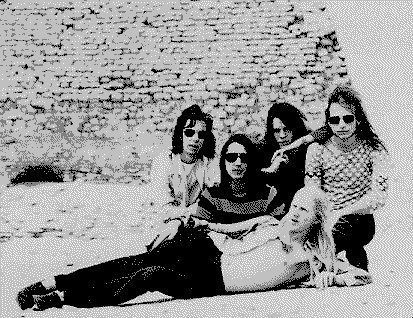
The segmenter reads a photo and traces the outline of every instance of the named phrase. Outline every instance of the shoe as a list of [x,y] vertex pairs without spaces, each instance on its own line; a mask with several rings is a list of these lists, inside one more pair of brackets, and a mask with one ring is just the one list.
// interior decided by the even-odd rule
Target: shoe
[[47,293],[47,290],[41,282],[37,282],[37,283],[31,285],[19,291],[17,295],[16,300],[21,309],[24,310],[30,308],[32,308],[34,305],[33,295],[38,294],[43,294]]
[[63,306],[63,302],[59,295],[56,291],[54,291],[44,295],[33,295],[34,305],[33,309],[37,311],[42,311],[51,308],[55,307],[58,308],[62,308]]

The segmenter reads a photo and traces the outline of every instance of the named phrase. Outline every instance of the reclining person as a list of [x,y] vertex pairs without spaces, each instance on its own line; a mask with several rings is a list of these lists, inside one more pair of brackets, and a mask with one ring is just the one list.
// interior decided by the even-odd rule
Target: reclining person
[[147,253],[118,259],[78,270],[68,274],[55,276],[29,286],[19,292],[17,300],[22,309],[31,308],[39,310],[66,305],[81,307],[89,307],[115,305],[126,302],[148,291],[158,291],[175,298],[191,298],[275,289],[304,282],[317,287],[362,285],[371,282],[371,274],[336,259],[331,231],[332,225],[327,221],[328,203],[323,192],[315,187],[307,187],[298,191],[293,200],[290,210],[280,223],[272,216],[260,217],[233,224],[225,224],[225,233],[231,233],[229,226],[233,226],[233,232],[244,231],[248,233],[243,238],[229,239],[217,248],[205,233],[216,230],[223,233],[219,223],[212,223],[192,215],[173,240],[165,240],[156,248]]

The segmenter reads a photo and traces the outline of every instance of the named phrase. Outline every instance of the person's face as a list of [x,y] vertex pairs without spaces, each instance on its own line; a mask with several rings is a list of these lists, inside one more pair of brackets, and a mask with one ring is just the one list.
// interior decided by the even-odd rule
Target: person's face
[[313,207],[314,203],[312,197],[303,193],[297,193],[294,197],[290,207],[289,211],[283,218],[283,226],[285,230],[296,232],[300,232],[304,231],[309,228],[313,221],[315,216],[314,217]]
[[198,154],[202,147],[207,133],[206,128],[206,123],[203,121],[196,121],[194,127],[188,127],[189,121],[188,121],[185,126],[183,130],[183,152],[190,155],[194,155]]
[[292,142],[293,134],[293,132],[285,126],[283,122],[278,118],[274,118],[273,121],[274,137],[280,147],[284,147],[288,145]]
[[246,175],[247,167],[247,154],[246,150],[244,146],[235,142],[230,144],[224,156],[225,160],[225,164],[226,170],[229,176],[233,179],[238,179],[242,178]]
[[333,103],[330,107],[329,113],[328,124],[332,131],[334,135],[335,135],[341,139],[345,139],[349,138],[355,134],[356,128],[356,122],[354,114],[348,109],[344,107],[337,103]]

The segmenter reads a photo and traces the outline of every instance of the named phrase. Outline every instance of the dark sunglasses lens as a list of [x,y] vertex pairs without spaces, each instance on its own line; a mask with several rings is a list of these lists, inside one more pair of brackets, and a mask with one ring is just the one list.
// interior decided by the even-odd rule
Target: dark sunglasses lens
[[342,117],[344,118],[343,119],[346,124],[349,124],[353,122],[354,120],[354,115],[346,115]]
[[246,163],[247,161],[247,154],[243,153],[241,153],[240,156],[241,162]]
[[329,118],[328,121],[330,124],[335,125],[339,124],[340,120],[340,117],[338,116],[333,116]]
[[184,132],[185,136],[188,137],[192,137],[195,133],[196,132],[192,129],[185,129]]
[[[196,131],[193,129],[186,129],[185,128],[184,133],[186,137],[191,137],[195,135]],[[198,138],[201,139],[205,139],[207,136],[207,132],[205,131],[199,131],[198,134]]]
[[205,131],[202,131],[198,132],[198,138],[201,139],[206,139],[207,135],[207,132]]
[[[339,116],[333,116],[329,118],[328,122],[333,125],[338,125],[340,122],[341,117]],[[346,115],[342,117],[344,122],[344,123],[349,124],[353,122],[354,120],[354,115]]]
[[225,156],[226,161],[227,161],[231,163],[235,162],[237,160],[238,156],[237,154],[233,153],[227,153]]
[[246,154],[244,153],[227,153],[225,156],[226,161],[230,162],[231,163],[235,162],[238,158],[239,157],[241,161],[245,163],[247,158]]

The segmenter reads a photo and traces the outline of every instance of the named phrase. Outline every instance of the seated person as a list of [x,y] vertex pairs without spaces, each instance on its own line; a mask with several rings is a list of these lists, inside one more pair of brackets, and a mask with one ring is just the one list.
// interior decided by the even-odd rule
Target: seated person
[[263,173],[262,177],[268,185],[274,186],[277,190],[276,205],[284,204],[284,214],[288,211],[292,199],[297,190],[304,186],[305,149],[295,149],[286,154],[279,156],[272,162],[272,156],[276,150],[286,147],[299,138],[307,134],[307,130],[304,123],[305,116],[295,107],[287,103],[276,103],[270,109],[267,116],[266,133],[262,142],[260,160],[261,158],[261,167],[270,167],[262,169]]
[[[256,233],[249,233],[244,239],[248,243],[248,235],[257,235],[261,228],[266,231],[260,239],[254,239],[254,244],[247,243],[232,253],[220,252],[203,233],[214,230],[214,224],[192,216],[173,241],[169,241],[150,252],[114,260],[78,270],[68,274],[54,276],[25,288],[18,293],[17,301],[22,309],[31,308],[40,310],[67,305],[79,307],[89,307],[113,305],[124,303],[148,291],[158,291],[176,298],[188,298],[267,290],[307,281],[312,285],[319,287],[327,287],[332,285],[345,286],[365,284],[371,282],[371,277],[367,272],[337,261],[334,254],[334,244],[329,231],[331,227],[326,218],[328,207],[327,201],[320,189],[306,188],[299,191],[294,198],[291,209],[279,224],[263,226],[261,221]],[[203,253],[191,254],[201,248]],[[237,224],[233,224],[238,231],[241,227]],[[249,231],[251,223],[244,230]]]
[[[234,223],[243,221],[256,216],[265,215],[270,215],[277,216],[278,211],[272,202],[276,194],[276,190],[270,187],[260,180],[258,172],[259,167],[256,158],[257,154],[255,146],[249,138],[241,134],[237,134],[230,137],[223,147],[221,152],[220,161],[220,167],[221,181],[219,185],[206,189],[201,196],[199,201],[197,210],[195,215],[216,223]],[[234,202],[232,205],[228,204],[229,201]]]
[[202,112],[198,105],[193,105],[184,110],[177,120],[172,137],[172,150],[163,152],[153,160],[150,177],[151,179],[150,187],[155,201],[163,205],[165,212],[171,217],[177,214],[187,213],[189,214],[196,209],[196,203],[200,195],[207,185],[212,185],[214,182],[214,172],[212,168],[212,164],[215,153],[215,138],[212,132],[212,118],[207,114]]
[[[220,167],[221,181],[219,185],[206,189],[200,197],[196,211],[190,213],[211,222],[222,224],[222,230],[228,224],[245,221],[258,216],[269,215],[280,218],[284,211],[283,206],[279,207],[274,205],[274,198],[276,194],[276,189],[268,186],[261,181],[258,174],[259,168],[256,158],[257,154],[255,144],[246,136],[241,134],[237,134],[230,137],[223,147],[221,152],[220,161]],[[180,223],[172,219],[165,224],[160,230],[157,241],[153,242],[153,248],[162,241],[166,239],[172,239],[177,232]],[[181,215],[181,220],[187,220],[187,215]]]
[[331,137],[331,131],[325,125],[313,131],[304,136],[297,139],[291,143],[280,148],[274,152],[271,159],[271,163],[268,167],[264,169],[264,171],[273,172],[277,170],[279,165],[279,160],[282,160],[283,155],[298,148],[302,146],[308,145],[314,142],[322,143],[327,140]]
[[337,253],[345,250],[347,258],[351,264],[367,271],[368,265],[367,255],[364,248],[371,240],[375,233],[374,211],[385,204],[388,186],[388,154],[383,143],[374,132],[362,107],[361,101],[355,92],[350,88],[338,87],[330,95],[326,112],[326,117],[331,137],[323,143],[313,143],[308,148],[306,163],[306,171],[305,184],[314,185],[326,192],[332,205],[332,210],[329,216],[334,227],[333,232]]

